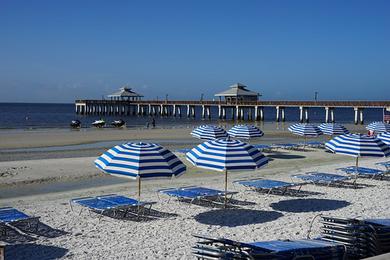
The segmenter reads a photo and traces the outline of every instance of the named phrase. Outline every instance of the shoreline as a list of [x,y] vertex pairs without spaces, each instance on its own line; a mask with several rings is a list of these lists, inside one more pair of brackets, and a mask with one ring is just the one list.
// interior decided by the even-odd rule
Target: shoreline
[[[194,126],[186,126],[168,127],[166,128],[160,127],[152,129],[140,128],[132,128],[116,129],[112,128],[100,129],[91,128],[78,130],[66,129],[44,129],[24,131],[24,130],[0,130],[0,150],[26,148],[33,148],[57,146],[77,145],[90,144],[106,141],[135,141],[140,140],[144,141],[153,140],[180,140],[184,141],[193,140],[190,133]],[[264,123],[258,125],[265,133],[264,137],[255,141],[260,142],[269,137],[274,138],[300,139],[286,130],[291,123]],[[366,131],[363,125],[344,125],[352,132],[356,132],[365,133]],[[230,128],[233,124],[217,124],[222,126],[226,129]],[[329,136],[321,136],[317,140],[328,140]]]

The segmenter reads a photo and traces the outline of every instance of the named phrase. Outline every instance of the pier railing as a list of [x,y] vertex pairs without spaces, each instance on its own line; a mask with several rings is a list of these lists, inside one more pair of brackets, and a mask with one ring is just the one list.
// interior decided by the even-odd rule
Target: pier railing
[[283,107],[348,107],[371,108],[379,108],[390,107],[390,101],[282,101],[278,100],[266,101],[253,101],[237,102],[215,101],[203,100],[205,101],[186,100],[182,101],[172,100],[142,100],[138,101],[116,100],[76,100],[75,104],[76,103],[81,104],[120,105],[118,104],[149,105],[203,105],[216,106],[220,105],[231,106],[269,106],[274,107],[278,106]]

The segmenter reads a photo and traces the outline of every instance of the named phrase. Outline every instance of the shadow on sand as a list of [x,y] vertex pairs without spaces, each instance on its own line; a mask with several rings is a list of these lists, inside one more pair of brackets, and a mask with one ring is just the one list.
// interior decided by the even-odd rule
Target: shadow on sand
[[53,228],[39,221],[37,228],[30,228],[26,225],[15,225],[16,229],[11,227],[7,227],[6,232],[3,236],[0,236],[0,240],[9,243],[23,243],[35,241],[38,238],[36,237],[54,238],[68,234],[66,231],[58,229]]
[[63,248],[54,246],[50,246],[35,244],[22,244],[10,245],[6,246],[5,251],[5,259],[22,260],[22,259],[37,260],[47,260],[58,259],[66,255],[68,249]]
[[309,199],[299,199],[285,200],[274,203],[270,205],[274,210],[297,213],[304,212],[308,212],[329,211],[339,209],[350,205],[352,203],[345,201],[339,200],[321,199],[317,199],[311,198]]
[[273,221],[283,216],[283,214],[279,212],[271,211],[265,211],[245,209],[240,209],[234,208],[232,209],[221,209],[210,211],[204,212],[199,214],[194,217],[196,221],[203,224],[210,225],[216,225],[230,227],[244,226],[245,225],[267,223],[265,222]]
[[113,214],[113,212],[107,212],[102,215],[104,216],[97,215],[100,217],[108,217],[120,220],[134,221],[137,222],[147,222],[159,219],[170,218],[176,217],[179,215],[178,214],[166,212],[159,211],[152,209],[148,210],[146,210],[143,215],[137,216],[137,212],[129,212],[126,216]]
[[302,159],[306,158],[306,156],[300,155],[291,154],[279,153],[275,153],[271,154],[267,154],[267,157],[271,159]]

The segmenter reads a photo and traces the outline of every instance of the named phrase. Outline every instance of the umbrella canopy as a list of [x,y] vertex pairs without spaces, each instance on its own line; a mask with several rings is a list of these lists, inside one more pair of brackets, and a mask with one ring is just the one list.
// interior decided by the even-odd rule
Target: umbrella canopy
[[374,131],[376,133],[390,132],[390,124],[385,123],[380,121],[376,122],[373,122],[369,124],[366,128],[368,130]]
[[321,123],[323,124],[319,125],[319,129],[326,135],[339,135],[348,134],[349,132],[343,125],[334,123]]
[[[364,135],[360,134],[348,134],[344,135],[338,136],[333,139],[329,141],[325,144],[325,148],[337,154],[342,154],[351,156],[356,157],[356,171],[358,171],[358,161],[359,157],[386,157],[390,155],[390,147],[384,143],[379,139],[373,136]],[[356,175],[357,179],[357,173]]]
[[237,138],[249,139],[251,138],[262,137],[264,134],[260,129],[255,126],[251,125],[235,125],[226,133],[231,136]]
[[300,123],[296,123],[298,124],[294,124],[289,127],[288,130],[294,134],[301,136],[308,137],[316,137],[320,135],[322,135],[322,131],[316,126],[312,124]]
[[203,143],[194,148],[186,154],[186,158],[194,165],[199,167],[218,171],[245,170],[254,170],[268,164],[268,158],[263,155],[260,151],[251,145],[238,140],[220,139],[219,140],[209,141]]
[[187,167],[171,152],[158,144],[150,143],[141,143],[127,143],[115,146],[107,151],[95,160],[96,167],[105,172],[112,175],[134,179],[138,179],[139,185],[138,194],[140,197],[140,185],[141,179],[162,178],[169,178],[173,176],[178,176],[184,173]]
[[223,128],[217,126],[209,125],[201,125],[193,130],[191,133],[192,136],[200,139],[211,140],[223,138],[225,138],[228,136],[226,132]]
[[344,135],[338,136],[329,141],[325,145],[326,149],[338,154],[343,154],[355,157],[385,157],[390,155],[390,147],[377,138],[376,137],[358,134],[348,134]]
[[263,155],[258,149],[249,144],[236,140],[232,140],[228,139],[222,139],[204,142],[191,150],[186,154],[186,158],[194,165],[198,167],[219,171],[225,171],[225,208],[227,203],[227,181],[228,171],[235,170],[254,170],[268,164],[268,158]]
[[390,146],[390,132],[383,132],[385,133],[378,134],[377,137],[379,139],[386,144]]

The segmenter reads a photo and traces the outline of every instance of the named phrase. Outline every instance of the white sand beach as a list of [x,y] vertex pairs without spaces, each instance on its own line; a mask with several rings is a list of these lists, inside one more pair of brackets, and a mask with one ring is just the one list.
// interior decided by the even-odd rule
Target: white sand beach
[[[33,234],[21,235],[11,231],[7,237],[0,238],[9,245],[6,249],[6,254],[12,259],[192,259],[191,248],[197,240],[191,235],[198,234],[250,242],[265,240],[306,238],[312,219],[320,214],[347,217],[372,218],[388,217],[390,213],[388,188],[390,181],[358,178],[359,188],[333,187],[317,186],[309,184],[303,186],[300,193],[279,195],[257,193],[237,184],[231,184],[235,180],[261,177],[271,179],[298,182],[290,175],[312,171],[337,173],[336,168],[353,165],[354,161],[352,157],[330,154],[321,149],[310,149],[306,151],[279,150],[265,154],[272,160],[266,167],[252,172],[229,173],[229,190],[238,192],[233,198],[233,207],[225,209],[217,205],[183,203],[157,193],[162,188],[192,185],[223,189],[223,177],[221,173],[203,170],[191,166],[185,159],[183,154],[176,153],[188,166],[187,173],[179,178],[144,181],[142,185],[142,200],[157,202],[152,206],[151,218],[137,220],[133,218],[125,219],[117,219],[84,211],[78,206],[70,207],[69,202],[71,198],[116,193],[136,198],[136,182],[115,177],[107,176],[94,167],[93,161],[99,154],[99,149],[92,149],[96,156],[92,156],[86,151],[83,156],[71,158],[44,158],[34,159],[33,153],[29,159],[25,152],[22,160],[17,160],[18,153],[11,153],[16,159],[0,161],[0,206],[13,206],[29,214],[42,217],[39,230]],[[17,133],[5,133],[6,139],[1,139],[1,148],[20,147],[33,147],[40,143],[48,146],[89,142],[99,138],[93,134],[84,139],[66,134],[59,134],[52,131],[18,136]],[[188,140],[189,129],[144,131],[135,129],[130,139],[141,138],[148,140]],[[375,163],[387,159],[361,159],[361,165],[376,168]],[[107,138],[114,140],[126,139],[122,132],[118,131]],[[319,236],[319,223],[317,219],[314,223],[311,237]],[[174,141],[169,147],[185,147]],[[270,133],[281,138],[289,135]]]

